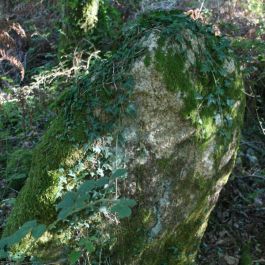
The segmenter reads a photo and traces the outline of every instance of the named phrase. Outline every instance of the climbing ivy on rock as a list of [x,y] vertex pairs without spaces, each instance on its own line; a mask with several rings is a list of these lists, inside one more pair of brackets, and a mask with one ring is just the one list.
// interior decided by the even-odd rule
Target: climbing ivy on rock
[[[230,46],[229,42],[226,38],[215,36],[211,27],[203,25],[198,21],[192,22],[185,15],[172,11],[168,13],[157,12],[144,16],[141,20],[144,28],[153,28],[159,31],[159,46],[156,52],[155,61],[158,71],[162,72],[167,88],[172,91],[181,92],[184,96],[185,102],[183,112],[184,117],[191,119],[195,126],[200,128],[200,125],[208,123],[208,130],[199,130],[198,138],[210,138],[214,132],[213,129],[219,126],[231,127],[238,122],[234,117],[233,109],[237,100],[241,100],[241,95],[237,88],[242,87],[239,73],[235,75],[237,69]],[[231,139],[232,135],[227,134],[220,128],[220,136],[227,144]],[[165,53],[162,47],[171,43],[176,44]],[[199,84],[195,84],[191,83],[192,78]],[[233,89],[233,84],[238,87]]]
[[[130,216],[132,207],[137,203],[133,200],[120,197],[118,188],[120,179],[125,177],[127,173],[123,156],[119,157],[119,149],[123,141],[120,129],[122,119],[134,118],[137,114],[137,109],[130,100],[135,81],[130,73],[131,67],[136,60],[143,57],[147,68],[154,62],[157,71],[161,72],[168,90],[183,94],[184,106],[182,111],[183,117],[190,120],[198,130],[197,140],[207,140],[215,133],[218,126],[232,128],[234,124],[233,112],[236,101],[241,99],[237,93],[240,86],[234,73],[235,68],[227,39],[214,36],[210,27],[203,25],[176,11],[169,12],[156,12],[144,14],[135,21],[127,24],[113,44],[113,50],[105,53],[102,57],[91,61],[89,73],[80,72],[69,85],[66,91],[56,103],[59,114],[37,148],[30,173],[28,183],[34,186],[35,172],[39,172],[40,187],[38,191],[48,210],[56,204],[57,214],[53,208],[44,218],[39,211],[37,202],[33,202],[36,213],[24,210],[20,204],[26,202],[25,195],[30,197],[30,185],[24,187],[15,207],[16,214],[11,214],[5,232],[6,237],[0,241],[3,257],[7,254],[5,248],[17,243],[30,233],[36,239],[43,234],[45,226],[51,231],[60,227],[84,228],[84,238],[76,237],[76,242],[71,242],[76,249],[70,254],[71,264],[79,259],[83,250],[92,253],[102,247],[99,234],[106,227],[104,222],[112,222],[119,224],[118,220]],[[154,59],[143,43],[151,35],[157,33],[159,38]],[[229,142],[231,135],[220,129],[219,138],[226,146]],[[113,240],[106,239],[106,249],[113,244]],[[176,44],[164,52],[163,47],[171,43]],[[56,183],[56,191],[50,191],[51,183]],[[199,82],[193,87],[191,75]],[[33,216],[40,220],[27,222]],[[232,84],[238,87],[232,90]],[[42,154],[44,149],[48,154]],[[46,203],[47,198],[52,198]]]

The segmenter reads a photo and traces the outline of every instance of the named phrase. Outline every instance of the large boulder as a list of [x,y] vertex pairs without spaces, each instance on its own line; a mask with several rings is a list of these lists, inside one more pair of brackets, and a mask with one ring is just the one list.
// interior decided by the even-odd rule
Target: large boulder
[[[142,46],[147,48],[147,53],[133,63],[131,71],[135,81],[135,85],[131,100],[136,107],[138,115],[135,120],[123,121],[124,130],[123,135],[125,142],[123,151],[128,162],[126,164],[130,173],[124,193],[136,199],[138,205],[131,220],[125,225],[120,227],[119,240],[116,248],[118,261],[122,264],[189,264],[193,263],[201,239],[207,226],[208,218],[218,198],[220,191],[227,181],[234,164],[240,131],[240,127],[244,106],[244,98],[242,90],[242,83],[236,69],[234,59],[227,54],[226,48],[222,47],[224,40],[201,32],[198,25],[188,22],[185,26],[181,26],[186,20],[182,20],[182,15],[172,15],[172,25],[168,25],[167,29],[154,27],[145,37],[142,41]],[[171,36],[163,36],[165,30],[172,30]],[[213,65],[206,71],[204,63]],[[174,24],[175,28],[170,28]],[[207,56],[211,62],[207,61]]]
[[91,71],[92,78],[85,77],[79,84],[78,89],[72,91],[59,104],[65,108],[53,123],[35,151],[29,177],[18,198],[5,229],[5,235],[11,234],[25,222],[36,218],[40,223],[51,224],[56,218],[55,204],[62,192],[62,175],[66,175],[64,181],[71,178],[68,173],[87,157],[88,149],[90,161],[79,171],[88,178],[96,178],[110,175],[110,168],[126,168],[128,172],[127,178],[116,183],[115,196],[122,196],[136,199],[137,205],[133,210],[132,216],[119,224],[104,224],[104,229],[115,239],[108,253],[112,264],[144,264],[148,265],[173,264],[190,264],[194,262],[197,249],[206,227],[209,216],[217,200],[220,191],[227,181],[234,164],[244,109],[244,96],[242,90],[242,81],[231,53],[227,40],[214,36],[210,29],[176,11],[167,12],[153,12],[141,16],[135,24],[128,27],[124,34],[122,46],[109,61],[104,61],[98,71]]

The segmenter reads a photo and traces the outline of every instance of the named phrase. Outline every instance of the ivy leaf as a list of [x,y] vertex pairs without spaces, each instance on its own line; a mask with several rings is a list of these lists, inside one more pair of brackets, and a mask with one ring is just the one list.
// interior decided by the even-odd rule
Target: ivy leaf
[[212,94],[209,94],[207,98],[207,105],[209,106],[213,104],[213,106],[216,102],[216,100]]
[[95,251],[95,247],[93,243],[91,241],[87,241],[86,245],[85,246],[87,252],[91,253]]
[[0,249],[3,248],[8,245],[8,242],[10,237],[4,237],[6,238],[2,238],[0,241]]
[[6,252],[2,249],[0,249],[0,259],[3,259],[8,258],[8,253]]
[[31,220],[23,224],[21,228],[18,230],[30,230],[36,226],[37,225],[37,221],[35,220]]
[[133,207],[137,205],[136,201],[132,199],[127,199],[125,198],[120,200],[123,204],[128,206],[129,207]]
[[113,207],[112,205],[111,212],[116,213],[117,213],[118,217],[121,219],[125,218],[130,216],[132,212],[130,208],[136,205],[136,201],[135,200],[125,199],[119,199],[121,200],[117,200]]
[[86,181],[80,185],[78,189],[78,193],[81,194],[86,193],[92,191],[95,187],[96,189],[96,181],[94,180],[90,180]]
[[216,89],[216,94],[218,95],[222,95],[220,96],[224,95],[224,89],[223,88],[218,86]]
[[111,177],[115,179],[118,178],[120,178],[126,175],[127,174],[127,170],[125,169],[120,168],[120,169],[115,170],[112,175]]
[[219,126],[222,124],[222,116],[218,113],[217,113],[214,118],[215,119],[215,123],[218,127]]
[[77,200],[76,200],[75,204],[75,208],[78,209],[83,209],[84,206],[85,208],[86,203],[86,199],[87,199],[90,197],[88,196],[84,193],[82,194],[78,194]]
[[21,228],[14,233],[14,234],[9,237],[8,238],[8,246],[10,246],[14,244],[18,243],[34,228],[37,224],[36,220],[32,220],[23,224]]
[[99,188],[103,187],[109,183],[109,178],[107,177],[101,177],[103,178],[99,178],[96,182],[96,187]]
[[62,220],[67,219],[65,218],[72,214],[73,210],[73,209],[71,206],[70,208],[66,208],[61,210],[58,215],[58,220]]
[[119,219],[122,219],[130,216],[131,214],[131,209],[128,207],[121,204],[117,204],[111,208],[111,211],[115,213],[117,213]]
[[14,252],[16,253],[10,255],[10,258],[18,264],[22,264],[21,263],[25,258],[25,254],[21,253],[17,252],[19,253]]
[[46,230],[46,226],[42,224],[39,225],[32,230],[32,236],[36,239],[40,238],[45,232]]
[[64,196],[62,201],[61,202],[57,204],[57,209],[61,209],[60,208],[62,209],[71,207],[74,203],[76,197],[76,193],[72,192],[67,192],[65,196]]
[[100,154],[101,152],[101,148],[99,146],[95,146],[94,148],[93,146],[93,152],[97,153],[95,154]]
[[226,121],[227,124],[229,128],[231,128],[233,124],[233,120],[232,116],[227,114],[225,117]]
[[76,177],[76,173],[74,171],[70,170],[68,174],[68,175],[72,177]]
[[79,251],[72,251],[69,255],[69,257],[70,265],[74,265],[79,259],[81,256],[81,252]]
[[[226,77],[227,75],[227,71],[225,69],[221,68],[222,69],[218,69],[220,70],[218,71],[221,76]],[[221,58],[221,60],[222,60],[222,59]]]
[[82,164],[81,162],[77,165],[76,170],[78,173],[79,173],[85,170],[86,168],[83,162]]
[[84,238],[85,239],[81,239],[79,243],[79,245],[84,247],[85,248],[87,252],[91,253],[95,251],[95,247],[93,243],[90,239]]
[[224,83],[226,87],[230,87],[232,83],[231,81],[226,79],[224,82]]

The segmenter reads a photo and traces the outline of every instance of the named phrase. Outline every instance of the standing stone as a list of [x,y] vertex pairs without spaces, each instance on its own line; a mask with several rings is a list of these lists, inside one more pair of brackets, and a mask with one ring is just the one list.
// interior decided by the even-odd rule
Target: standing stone
[[[49,224],[56,219],[55,206],[61,169],[72,169],[83,157],[82,144],[86,144],[88,127],[92,134],[98,133],[98,129],[94,129],[91,120],[102,121],[102,130],[99,137],[91,146],[102,144],[112,150],[113,161],[118,162],[128,171],[127,179],[118,185],[117,195],[134,198],[137,202],[131,217],[117,225],[106,225],[111,238],[117,238],[108,253],[112,264],[137,265],[188,265],[194,263],[198,247],[207,225],[208,218],[218,198],[219,193],[227,181],[234,164],[244,109],[244,95],[242,91],[242,80],[226,40],[214,36],[210,29],[190,19],[178,12],[167,11],[149,12],[138,18],[135,26],[125,31],[126,37],[121,49],[117,51],[117,56],[124,55],[119,60],[104,64],[101,70],[113,74],[126,70],[123,80],[112,83],[108,90],[111,96],[106,100],[106,88],[101,86],[103,78],[100,74],[92,77],[91,89],[83,84],[86,93],[81,93],[84,103],[77,106],[72,105],[71,123],[65,117],[63,112],[56,118],[33,154],[33,161],[28,180],[18,197],[16,204],[5,228],[5,235],[9,235],[25,222],[32,219],[37,219],[39,223]],[[132,91],[128,92],[125,85],[129,76],[133,79],[134,87]],[[108,131],[104,125],[106,121],[118,125]],[[123,96],[128,99],[125,107],[118,102]],[[93,107],[94,98],[99,99],[100,107]],[[135,109],[135,115],[125,115],[128,109]],[[114,113],[120,113],[113,121],[108,117]],[[133,59],[129,60],[126,56],[133,51]],[[115,104],[120,107],[119,111],[112,109]],[[112,141],[104,141],[105,137],[111,137]],[[88,173],[96,169],[87,167]],[[75,96],[70,94],[69,101]]]

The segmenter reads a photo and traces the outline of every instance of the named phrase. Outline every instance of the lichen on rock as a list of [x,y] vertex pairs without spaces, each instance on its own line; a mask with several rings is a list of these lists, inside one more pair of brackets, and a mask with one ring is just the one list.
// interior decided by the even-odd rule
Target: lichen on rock
[[[147,54],[135,62],[131,70],[135,81],[135,87],[131,97],[132,102],[137,106],[138,118],[132,121],[138,141],[127,139],[124,148],[129,156],[128,168],[131,173],[127,182],[137,182],[136,191],[134,195],[139,204],[131,221],[126,222],[117,234],[118,242],[114,252],[116,254],[114,260],[123,264],[190,264],[194,263],[197,248],[207,226],[207,220],[217,200],[220,190],[226,182],[234,164],[242,115],[240,111],[244,106],[244,98],[240,78],[237,73],[233,59],[230,54],[219,67],[226,70],[223,75],[215,77],[211,71],[201,72],[201,60],[209,51],[209,38],[193,30],[184,28],[180,31],[183,37],[182,44],[164,36],[160,30],[155,29],[142,40],[143,46],[147,47]],[[223,83],[227,77],[233,80],[222,95],[215,94],[219,84]],[[140,163],[137,159],[139,149],[147,149],[145,163]],[[205,102],[210,94],[220,100],[216,105]],[[233,112],[233,125],[227,127],[224,115],[232,115]],[[217,122],[215,114],[219,108],[222,122]],[[226,105],[227,100],[233,101],[233,106]],[[150,220],[146,218],[144,214],[148,209]],[[214,45],[223,45],[216,39]],[[125,120],[124,127],[132,125]],[[222,130],[226,131],[226,135],[222,134]],[[125,187],[125,193],[130,193]],[[237,109],[235,117],[234,107]],[[212,54],[212,59],[217,55]],[[213,60],[212,64],[218,63]]]
[[[213,35],[208,28],[177,12],[164,12],[145,13],[126,36],[133,43],[126,43],[116,54],[122,56],[103,63],[97,75],[83,82],[84,91],[76,95],[69,94],[70,102],[75,97],[83,95],[83,104],[78,105],[70,104],[72,117],[69,123],[62,112],[52,125],[35,151],[29,178],[21,193],[5,230],[6,236],[14,231],[25,221],[34,218],[41,222],[48,223],[53,221],[56,215],[54,206],[59,178],[57,173],[61,166],[70,169],[83,157],[82,145],[86,143],[89,136],[96,134],[96,141],[107,135],[112,135],[113,141],[110,148],[113,161],[119,157],[119,162],[128,170],[128,176],[118,188],[119,195],[134,198],[138,203],[130,219],[122,221],[120,225],[103,224],[116,241],[107,252],[113,264],[142,264],[151,265],[172,264],[187,265],[193,263],[200,240],[206,227],[209,215],[215,204],[221,189],[227,180],[234,164],[244,106],[244,96],[242,92],[242,80],[236,69],[227,41]],[[107,90],[102,83],[107,74],[113,83],[113,69],[123,70],[126,61],[126,73]],[[132,77],[134,86],[126,89]],[[122,58],[130,53],[131,58]]]

